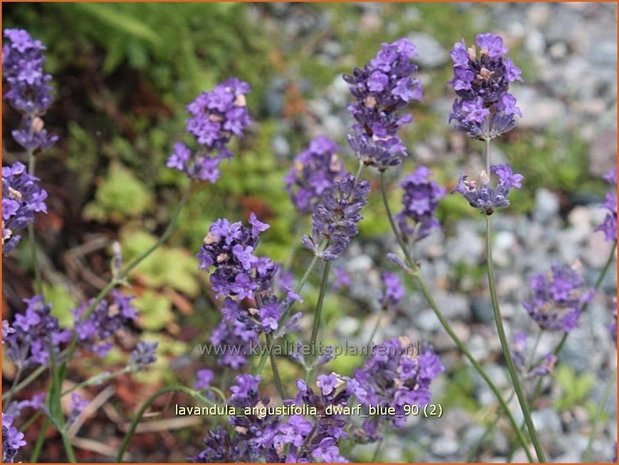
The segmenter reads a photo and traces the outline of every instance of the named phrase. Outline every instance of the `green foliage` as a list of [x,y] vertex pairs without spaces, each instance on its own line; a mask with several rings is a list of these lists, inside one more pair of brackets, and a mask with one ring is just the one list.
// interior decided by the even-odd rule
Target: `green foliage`
[[[170,247],[163,245],[156,250],[131,272],[131,276],[139,277],[148,287],[153,288],[168,287],[192,297],[196,296],[199,290],[197,260],[183,248]],[[121,243],[124,255],[127,262],[153,245],[157,241],[156,237],[146,232],[138,230],[126,230],[121,235]]]
[[43,292],[46,302],[52,306],[52,313],[59,321],[61,326],[68,327],[73,326],[74,318],[71,312],[76,307],[78,303],[64,286],[58,284],[52,285],[45,283],[43,285]]
[[462,366],[455,369],[447,383],[441,397],[436,401],[441,404],[445,410],[451,408],[459,408],[473,412],[478,411],[480,407],[474,397],[475,389],[467,367]]
[[151,290],[147,290],[135,299],[134,303],[139,312],[139,319],[138,323],[140,327],[147,330],[154,331],[161,330],[175,319],[174,315],[171,309],[171,303],[167,298],[162,298],[161,294]]
[[106,177],[98,187],[95,196],[95,200],[86,206],[83,214],[85,219],[103,222],[108,220],[119,222],[125,219],[137,217],[150,209],[152,205],[150,193],[141,181],[136,177],[132,171],[117,163],[112,163]]
[[555,370],[555,379],[561,391],[560,396],[554,401],[554,408],[561,412],[569,410],[575,407],[590,403],[589,398],[592,389],[596,382],[594,376],[590,373],[577,373],[569,365],[562,364]]

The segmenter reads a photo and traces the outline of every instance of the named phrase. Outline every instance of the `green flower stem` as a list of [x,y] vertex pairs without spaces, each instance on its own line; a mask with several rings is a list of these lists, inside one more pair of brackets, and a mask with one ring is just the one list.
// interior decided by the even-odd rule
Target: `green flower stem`
[[157,398],[165,394],[173,392],[179,392],[184,393],[210,406],[216,405],[215,403],[205,397],[198,392],[185,386],[178,385],[174,385],[161,388],[149,397],[144,403],[133,420],[128,431],[125,435],[116,456],[116,462],[121,462],[131,439],[139,423],[146,412]]
[[320,328],[322,311],[324,304],[324,299],[327,291],[328,283],[328,278],[331,265],[331,261],[325,261],[321,283],[318,300],[316,305],[313,324],[310,343],[310,347],[313,348],[317,340],[318,333]]
[[603,393],[594,417],[588,441],[587,446],[583,455],[583,462],[587,463],[591,463],[591,458],[593,442],[597,431],[597,427],[600,420],[603,412],[606,406],[607,401],[610,395],[613,385],[616,379],[616,371],[608,380]]
[[58,428],[59,433],[60,433],[63,444],[67,458],[68,463],[75,463],[77,462],[74,450],[66,427]]
[[40,366],[36,369],[29,375],[20,382],[14,386],[7,392],[3,393],[2,400],[5,401],[12,395],[16,394],[28,386],[40,376],[40,375],[46,371],[47,367],[45,366]]
[[[28,232],[31,251],[31,256],[35,279],[35,293],[38,294],[43,295],[43,283],[40,270],[38,266],[37,249],[36,239],[35,238],[34,221],[28,225]],[[35,176],[36,159],[32,150],[28,150],[28,157],[29,161],[28,166],[28,172],[31,176]]]
[[[4,404],[4,408],[6,408],[10,403],[13,396],[15,392],[15,388],[18,384],[20,380],[23,373],[23,365],[19,364],[21,365],[18,365],[16,373],[13,382],[12,386],[10,389],[7,393],[6,403]],[[4,400],[4,395],[3,397],[3,402]]]
[[[269,354],[270,362],[274,379],[277,387],[278,392],[282,400],[284,400],[288,398],[285,388],[282,382],[276,362],[275,355],[272,350],[269,350]],[[272,348],[273,344],[272,335],[266,334],[267,347]]]
[[529,406],[517,372],[513,362],[506,335],[500,310],[496,289],[496,285],[492,252],[492,237],[491,216],[486,214],[486,252],[488,279],[493,310],[497,330],[503,353],[510,376],[532,441],[539,461],[546,462],[546,458],[537,432],[533,423]]
[[38,462],[42,449],[42,447],[45,441],[45,436],[47,429],[49,425],[49,421],[48,417],[45,417],[42,424],[38,434],[37,439],[33,447],[33,450],[31,456],[30,462],[34,463]]
[[443,327],[461,352],[469,361],[491,389],[507,416],[520,442],[523,446],[530,463],[535,461],[530,452],[526,446],[527,442],[499,389],[493,382],[483,368],[468,350],[464,344],[456,334],[451,326],[440,310],[435,301],[425,282],[418,272],[418,267],[413,260],[405,245],[401,239],[389,206],[384,183],[384,177],[381,173],[381,190],[383,202],[394,234],[398,240],[406,259],[406,265],[411,269],[407,274],[411,276],[427,302],[434,312]]

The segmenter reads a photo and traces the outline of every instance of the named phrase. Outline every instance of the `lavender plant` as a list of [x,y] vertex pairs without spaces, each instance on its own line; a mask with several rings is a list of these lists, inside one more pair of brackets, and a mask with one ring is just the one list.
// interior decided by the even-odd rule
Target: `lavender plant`
[[[343,76],[354,101],[348,107],[353,122],[346,139],[358,162],[356,172],[349,171],[336,143],[324,136],[315,137],[295,158],[283,182],[297,214],[311,217],[311,228],[297,241],[306,250],[295,258],[306,269],[297,283],[288,268],[259,253],[260,241],[273,230],[252,211],[244,218],[219,218],[211,223],[195,256],[198,268],[206,275],[218,321],[208,336],[216,352],[216,366],[197,369],[191,386],[169,383],[148,397],[132,420],[115,457],[123,462],[137,428],[158,397],[177,392],[219,412],[211,421],[200,451],[187,458],[199,463],[250,462],[347,462],[355,445],[377,443],[376,453],[389,430],[403,431],[412,413],[433,404],[433,383],[446,369],[437,352],[426,343],[419,352],[404,328],[397,337],[374,344],[382,317],[406,306],[408,283],[396,273],[381,269],[376,301],[380,314],[367,345],[371,350],[351,373],[329,371],[329,364],[336,356],[334,346],[318,354],[321,333],[328,329],[323,313],[329,292],[352,287],[352,279],[340,265],[348,259],[376,183],[363,177],[365,166],[376,167],[383,206],[399,251],[386,256],[420,293],[454,344],[491,390],[513,430],[512,453],[521,446],[530,463],[547,461],[531,412],[544,380],[550,379],[566,339],[590,304],[613,260],[616,243],[616,196],[609,192],[603,205],[608,214],[597,228],[612,245],[611,254],[596,283],[591,287],[574,267],[554,263],[549,274],[534,274],[529,281],[530,293],[521,307],[538,326],[537,341],[530,345],[530,333],[513,330],[510,343],[499,303],[492,253],[492,215],[510,206],[510,190],[522,188],[525,179],[508,164],[491,164],[490,142],[515,128],[522,113],[508,87],[523,78],[499,35],[479,33],[473,46],[458,41],[452,49],[453,77],[449,82],[457,95],[448,121],[469,138],[485,142],[485,168],[475,182],[462,173],[453,190],[486,218],[486,265],[495,325],[513,390],[502,392],[480,361],[473,356],[442,311],[425,280],[426,262],[416,246],[441,228],[439,209],[446,192],[428,166],[418,165],[397,184],[401,205],[398,214],[392,214],[387,181],[400,174],[409,152],[400,130],[413,119],[407,106],[422,99],[422,83],[416,76],[416,46],[406,38],[384,44],[368,63]],[[2,342],[16,370],[12,385],[3,396],[3,462],[14,462],[26,442],[17,425],[24,410],[33,409],[45,418],[31,460],[38,461],[48,424],[58,430],[68,461],[77,461],[70,432],[90,403],[77,390],[145,369],[157,361],[158,342],[139,340],[121,368],[66,385],[74,360],[86,352],[100,359],[114,349],[117,334],[131,332],[138,317],[129,273],[169,239],[193,190],[213,184],[221,177],[222,160],[232,158],[231,140],[243,136],[251,122],[247,99],[249,84],[233,76],[203,93],[187,106],[186,138],[193,143],[175,142],[166,165],[190,178],[167,228],[154,244],[125,264],[118,243],[113,247],[111,278],[98,294],[72,310],[72,326],[63,327],[45,298],[37,259],[33,224],[37,213],[46,212],[47,193],[35,175],[35,155],[58,140],[44,129],[42,118],[52,103],[50,77],[43,71],[45,47],[23,30],[9,29],[4,31],[3,71],[10,90],[4,95],[23,120],[11,135],[26,151],[29,169],[20,161],[3,168],[3,255],[11,254],[20,244],[20,231],[29,228],[36,284],[33,297],[24,300],[24,309],[3,322]],[[313,312],[306,312],[306,301],[301,297],[319,262],[323,265]],[[13,397],[45,373],[50,373],[47,392],[17,402]],[[538,354],[539,337],[559,333],[562,337],[553,351]],[[275,353],[277,346],[294,345],[286,360]],[[523,424],[508,403],[516,395]],[[616,341],[616,305],[609,327]],[[616,170],[604,178],[616,186]],[[265,383],[271,377],[278,394]],[[536,383],[530,394],[526,388],[533,379]],[[263,373],[268,360],[272,374]]]

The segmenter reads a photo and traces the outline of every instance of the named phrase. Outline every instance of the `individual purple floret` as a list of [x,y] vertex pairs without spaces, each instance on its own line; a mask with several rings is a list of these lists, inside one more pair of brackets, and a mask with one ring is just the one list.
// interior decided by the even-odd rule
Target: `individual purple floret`
[[259,241],[259,235],[270,226],[259,221],[253,212],[250,216],[250,227],[243,226],[241,222],[230,223],[227,219],[219,219],[211,225],[200,250],[197,255],[200,262],[200,268],[206,270],[213,268],[214,270],[210,277],[212,287],[219,298],[228,296],[243,299],[247,297],[253,297],[254,293],[262,291],[270,287],[277,268],[271,260],[265,257],[256,257],[254,253]]
[[476,43],[479,50],[474,46],[467,48],[464,40],[456,43],[451,52],[453,63],[453,78],[450,82],[458,96],[454,102],[449,121],[455,120],[457,129],[466,133],[469,137],[490,140],[513,129],[516,124],[515,115],[522,117],[522,112],[518,106],[515,98],[508,91],[510,82],[522,80],[521,72],[506,55],[508,50],[503,44],[503,38],[489,33],[477,34]]
[[115,333],[126,326],[137,318],[137,311],[132,305],[132,301],[135,297],[128,297],[116,290],[112,292],[112,302],[104,301],[99,302],[92,312],[84,319],[82,319],[84,313],[88,307],[93,301],[85,303],[76,308],[73,312],[76,319],[75,330],[80,345],[89,351],[94,353],[102,357],[107,354],[113,345],[109,340]]
[[337,156],[338,146],[326,136],[318,136],[311,141],[308,147],[296,156],[290,170],[285,178],[286,189],[297,211],[302,214],[307,214],[311,212],[316,202],[325,190],[333,185],[336,179],[340,177],[345,173],[343,164]]
[[594,292],[593,288],[587,287],[578,273],[570,267],[554,264],[552,268],[552,274],[549,279],[542,273],[534,275],[529,279],[529,286],[532,292],[532,296],[522,304],[528,313],[538,324],[543,330],[568,332],[578,326],[578,321],[584,305],[592,299]]
[[51,315],[51,307],[45,303],[42,296],[37,295],[29,299],[24,299],[26,306],[25,312],[16,314],[12,326],[8,327],[9,334],[4,338],[9,358],[19,366],[26,368],[39,365],[47,365],[50,358],[50,348],[57,354],[60,352],[60,346],[71,339],[71,331],[61,328],[57,319]]
[[405,296],[405,290],[402,284],[402,282],[398,275],[390,272],[383,272],[381,278],[383,288],[378,295],[378,300],[382,308],[385,310],[396,307]]
[[39,393],[32,396],[32,398],[18,401],[13,401],[7,406],[3,410],[3,414],[11,416],[15,420],[19,418],[25,409],[32,409],[36,411],[44,411],[45,403],[46,393]]
[[408,114],[399,115],[398,111],[413,101],[420,101],[422,97],[421,81],[412,75],[418,70],[411,60],[416,54],[415,46],[407,39],[403,38],[390,43],[384,43],[375,57],[361,69],[356,67],[351,75],[344,75],[344,79],[349,85],[350,91],[357,101],[347,107],[356,121],[348,137],[349,144],[359,158],[365,165],[374,166],[382,172],[391,166],[399,165],[404,157],[408,156],[408,151],[396,133],[402,125],[412,121],[412,116]]
[[433,229],[441,227],[435,216],[435,213],[440,199],[444,197],[446,192],[444,188],[440,187],[436,181],[430,180],[431,172],[426,166],[418,166],[413,173],[404,178],[400,185],[404,192],[402,200],[403,209],[396,217],[399,224],[400,231],[404,239],[411,242],[425,238]]
[[24,438],[24,434],[19,431],[13,424],[13,418],[10,416],[3,413],[2,416],[2,446],[3,450],[2,459],[2,463],[14,463],[16,457],[20,449],[27,444]]
[[493,189],[490,185],[490,179],[487,173],[483,170],[480,177],[481,181],[479,185],[474,181],[468,181],[466,175],[461,176],[454,190],[456,192],[462,194],[472,207],[478,208],[487,215],[491,215],[496,209],[509,207],[510,203],[508,198],[510,190],[514,188],[520,189],[522,185],[523,176],[517,173],[513,173],[509,165],[506,164],[502,165],[491,165],[491,172],[498,178],[498,182]]
[[45,59],[44,53],[45,48],[39,40],[33,40],[26,30],[18,29],[4,29],[4,36],[5,40],[2,51],[3,69],[3,76],[9,84],[9,89],[4,96],[13,108],[22,114],[20,128],[12,132],[13,139],[28,151],[33,152],[40,148],[44,149],[49,147],[57,141],[57,136],[49,134],[44,128],[42,117],[53,102],[50,83],[52,77],[43,70]]
[[249,84],[236,78],[230,78],[217,85],[212,91],[202,93],[186,107],[190,116],[186,124],[186,131],[193,136],[198,146],[194,151],[180,141],[174,145],[172,153],[168,159],[166,166],[185,172],[189,177],[213,183],[219,178],[219,165],[222,159],[230,158],[232,154],[227,146],[233,136],[241,137],[245,129],[251,122],[247,108],[245,95],[250,91]]
[[157,359],[156,353],[158,345],[157,341],[150,342],[144,341],[139,341],[135,349],[131,352],[130,357],[130,364],[134,367],[139,371],[145,369],[149,365],[155,363]]
[[374,347],[373,354],[369,357],[361,368],[355,370],[353,378],[348,380],[348,392],[356,398],[360,404],[366,407],[370,406],[395,407],[396,416],[387,417],[381,416],[370,418],[363,424],[368,434],[365,440],[373,441],[380,437],[376,425],[381,422],[392,422],[394,426],[399,427],[404,425],[406,418],[404,406],[409,405],[423,406],[428,404],[431,398],[430,385],[432,380],[445,369],[439,359],[429,348],[424,348],[420,354],[417,345],[412,344],[408,338],[403,337],[392,339]]
[[556,363],[557,357],[551,352],[547,354],[535,365],[529,367],[527,363],[527,359],[533,359],[533,356],[528,354],[528,348],[527,344],[528,336],[525,332],[517,332],[512,339],[511,354],[516,368],[527,377],[541,377],[550,374],[553,370]]
[[349,173],[340,179],[331,187],[326,190],[316,205],[312,214],[313,227],[311,236],[304,236],[303,241],[304,246],[312,251],[324,260],[334,260],[339,257],[349,244],[352,238],[358,234],[358,223],[362,218],[360,211],[367,202],[367,197],[370,187],[368,182],[364,180],[356,181],[353,174]]
[[608,183],[613,185],[613,189],[606,194],[605,200],[603,207],[607,210],[607,214],[603,223],[596,227],[595,231],[600,231],[604,233],[605,239],[607,241],[617,241],[617,197],[616,188],[617,184],[616,171],[616,167],[614,167],[603,177]]
[[12,165],[2,167],[2,233],[3,255],[9,254],[18,244],[21,238],[19,233],[34,221],[35,214],[39,212],[48,213],[45,201],[48,193],[40,185],[39,178],[29,175],[25,167],[21,162],[16,162]]

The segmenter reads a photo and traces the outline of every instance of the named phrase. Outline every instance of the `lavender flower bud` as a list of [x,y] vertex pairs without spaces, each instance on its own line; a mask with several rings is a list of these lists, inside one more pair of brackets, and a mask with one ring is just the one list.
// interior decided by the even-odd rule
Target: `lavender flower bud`
[[415,171],[404,179],[400,185],[404,191],[402,201],[403,209],[396,217],[399,224],[400,231],[405,240],[416,241],[425,238],[432,230],[441,227],[435,216],[435,213],[438,206],[439,200],[445,196],[446,191],[435,182],[430,180],[431,172],[426,166],[419,166]]
[[130,364],[138,371],[145,369],[147,365],[155,363],[157,359],[156,352],[159,343],[155,341],[153,342],[139,341],[136,347],[130,355]]
[[388,272],[383,272],[381,278],[383,288],[378,295],[378,300],[383,310],[396,307],[405,296],[405,290],[398,275]]
[[490,187],[490,179],[487,173],[483,170],[480,176],[481,180],[478,186],[475,181],[467,181],[467,175],[461,176],[454,190],[462,195],[469,203],[473,208],[478,208],[487,215],[491,215],[496,209],[509,207],[510,203],[508,199],[509,193],[512,188],[521,188],[522,184],[523,176],[517,173],[513,173],[509,165],[506,164],[502,165],[491,165],[491,172],[498,178],[498,182],[495,188]]
[[324,260],[334,260],[339,257],[349,244],[352,238],[358,234],[358,223],[362,218],[360,211],[367,202],[367,197],[369,190],[369,184],[366,180],[356,181],[353,174],[349,173],[342,178],[336,181],[334,185],[325,191],[315,207],[312,216],[313,227],[311,236],[304,236],[303,241],[304,246],[312,251]]

